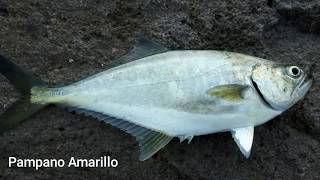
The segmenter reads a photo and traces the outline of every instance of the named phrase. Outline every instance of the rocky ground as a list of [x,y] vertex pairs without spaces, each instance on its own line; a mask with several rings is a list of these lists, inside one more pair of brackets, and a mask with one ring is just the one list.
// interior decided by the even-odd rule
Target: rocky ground
[[[216,49],[240,52],[282,62],[296,64],[311,64],[315,67],[314,77],[319,80],[320,38],[320,0],[215,0],[189,0],[143,0],[139,1],[125,0],[23,0],[0,0],[0,50],[2,54],[14,58],[16,63],[40,77],[50,85],[67,84],[104,70],[106,66],[128,51],[133,45],[135,38],[141,34],[161,43],[171,49]],[[15,129],[0,136],[0,179],[156,179],[320,179],[320,105],[319,86],[314,86],[305,99],[274,120],[256,128],[252,154],[249,160],[245,159],[238,150],[229,133],[222,133],[194,138],[191,144],[181,143],[174,140],[152,159],[144,162],[138,161],[138,146],[133,138],[117,129],[81,115],[76,115],[55,107],[49,107],[37,113]],[[90,168],[61,168],[45,169],[7,168],[7,160],[9,156],[24,158],[59,158],[68,159],[72,156],[84,158],[93,158],[108,155],[118,159],[120,165],[115,169]],[[19,96],[4,77],[0,76],[0,111],[2,112]]]

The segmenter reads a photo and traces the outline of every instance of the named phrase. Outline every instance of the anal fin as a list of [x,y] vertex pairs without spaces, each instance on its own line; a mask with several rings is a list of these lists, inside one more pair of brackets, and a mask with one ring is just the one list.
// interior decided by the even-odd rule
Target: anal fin
[[173,137],[171,137],[163,133],[161,133],[150,130],[151,131],[147,134],[143,136],[136,137],[139,142],[140,149],[140,153],[139,160],[142,161],[143,161],[150,158],[151,156],[157,152],[171,141]]
[[135,124],[127,121],[125,120],[119,119],[100,113],[84,109],[76,108],[69,108],[68,107],[69,111],[74,111],[80,114],[82,114],[96,118],[100,120],[118,128],[134,136],[138,142],[139,144],[140,149],[140,153],[139,160],[143,161],[148,159],[169,143],[173,138],[174,137],[169,136],[164,133],[155,131]]
[[192,135],[182,135],[177,137],[180,139],[180,143],[181,143],[187,139],[188,140],[188,144],[190,144],[194,136]]

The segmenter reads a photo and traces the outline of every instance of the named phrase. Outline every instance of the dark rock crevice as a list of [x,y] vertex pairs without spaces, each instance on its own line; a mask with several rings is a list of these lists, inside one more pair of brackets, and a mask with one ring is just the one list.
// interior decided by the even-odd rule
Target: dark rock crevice
[[[319,33],[320,33],[320,2],[316,0],[307,0],[309,1],[301,0],[273,0],[272,2],[271,0],[272,7],[276,9],[281,16],[284,22],[289,23],[295,26],[300,30],[304,32]],[[270,4],[269,2],[268,0],[268,4]]]

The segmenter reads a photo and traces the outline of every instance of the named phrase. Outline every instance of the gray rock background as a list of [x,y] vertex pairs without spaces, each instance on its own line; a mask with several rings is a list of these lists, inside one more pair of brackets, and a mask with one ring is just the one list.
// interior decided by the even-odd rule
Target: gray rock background
[[[216,49],[240,52],[273,60],[278,62],[311,64],[315,66],[314,77],[319,80],[320,36],[320,0],[218,0],[214,1],[206,0],[143,0],[139,1],[121,0],[0,0],[0,50],[2,54],[14,58],[16,63],[40,77],[50,85],[67,84],[104,70],[105,66],[127,52],[132,46],[137,35],[142,34],[172,49]],[[56,107],[49,107],[39,112],[13,130],[0,136],[0,179],[216,179],[320,179],[320,105],[319,86],[314,86],[305,99],[274,120],[256,128],[252,154],[249,160],[245,159],[238,150],[229,133],[221,133],[194,138],[191,144],[179,143],[176,139],[150,160],[143,162],[138,162],[138,146],[133,138],[117,129],[99,122],[92,118],[69,113]],[[23,158],[62,158],[67,160],[72,156],[83,158],[97,158],[103,155],[109,155],[119,160],[119,166],[113,169],[91,168],[57,168],[36,170],[25,168],[7,168],[8,155]],[[3,76],[0,76],[0,113],[19,97],[14,89]]]

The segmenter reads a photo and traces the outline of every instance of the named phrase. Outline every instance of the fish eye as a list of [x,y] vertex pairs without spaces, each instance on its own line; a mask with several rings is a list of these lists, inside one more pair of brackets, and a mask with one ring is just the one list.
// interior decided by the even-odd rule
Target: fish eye
[[301,74],[301,69],[299,67],[295,66],[291,66],[289,69],[289,74],[290,76],[295,78],[300,76]]

